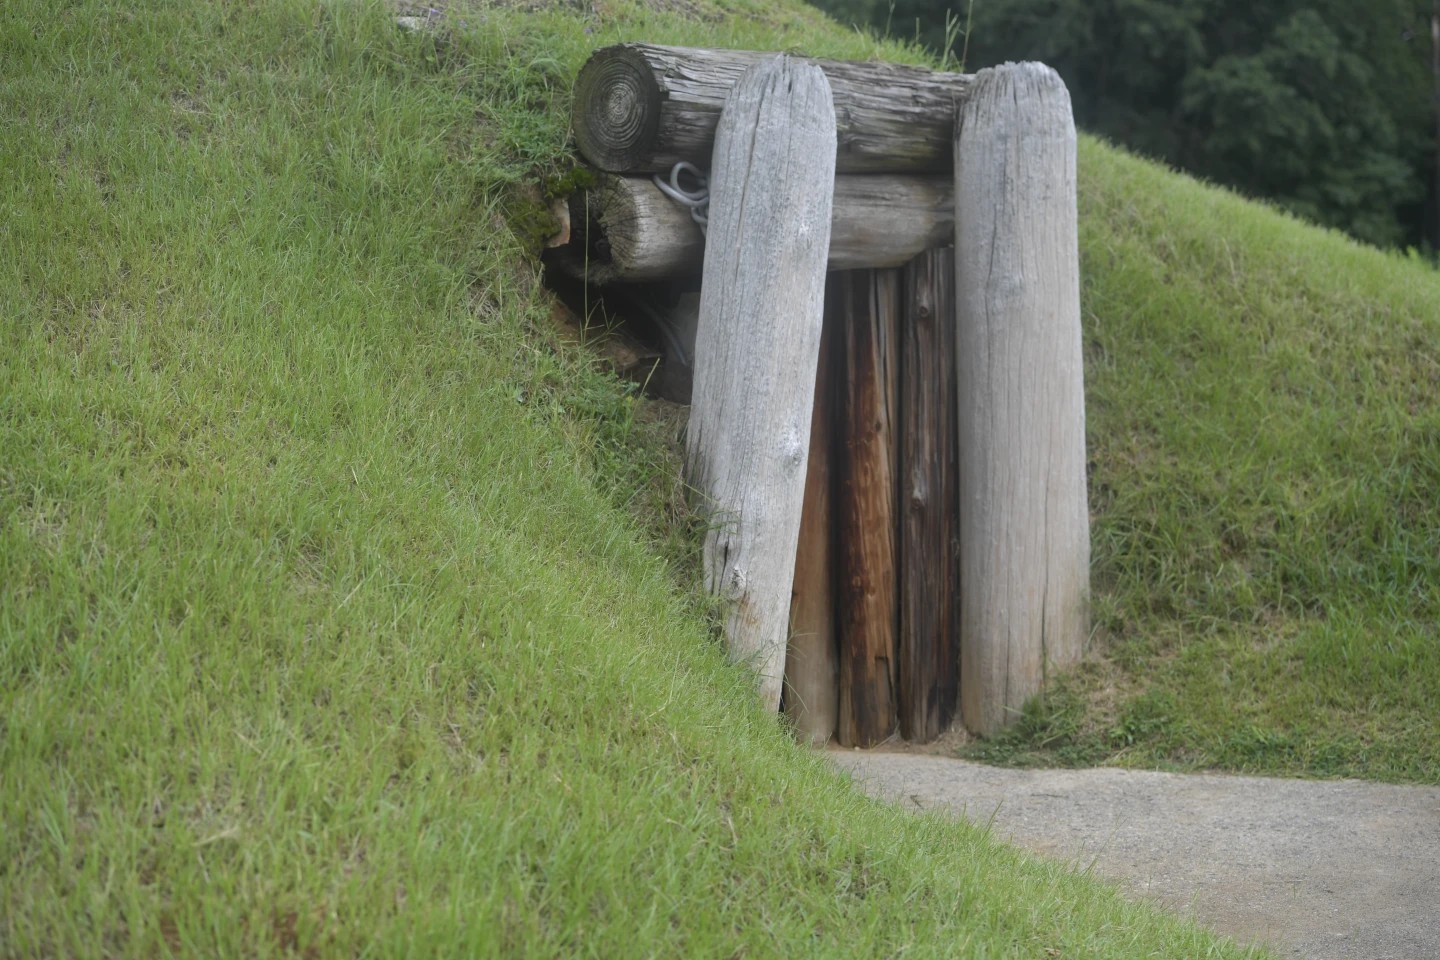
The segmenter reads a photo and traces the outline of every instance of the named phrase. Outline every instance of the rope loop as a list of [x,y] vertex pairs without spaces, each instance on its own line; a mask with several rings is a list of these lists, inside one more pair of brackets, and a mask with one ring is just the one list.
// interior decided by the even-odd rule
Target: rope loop
[[[707,175],[689,162],[681,161],[676,163],[670,172],[668,181],[659,174],[654,174],[652,178],[658,189],[674,201],[688,208],[692,218],[700,227],[702,234],[706,233],[708,222],[709,191]],[[681,180],[682,173],[689,176],[694,183],[694,187],[683,186]]]

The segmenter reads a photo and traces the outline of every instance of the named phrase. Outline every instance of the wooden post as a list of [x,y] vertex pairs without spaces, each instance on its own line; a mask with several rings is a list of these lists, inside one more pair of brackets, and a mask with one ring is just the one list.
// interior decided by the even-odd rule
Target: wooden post
[[[717,121],[733,83],[750,66],[770,55],[751,51],[699,49],[628,43],[597,50],[577,75],[571,120],[581,154],[594,166],[615,173],[664,172],[681,160],[707,166]],[[964,99],[972,80],[971,76],[876,62],[806,61],[822,68],[829,79],[839,131],[837,169],[848,172],[948,171],[950,167],[955,106]]]
[[834,173],[835,125],[828,82],[816,66],[777,56],[753,66],[737,81],[719,122],[711,171],[712,191],[695,354],[694,389],[687,441],[689,478],[710,521],[702,556],[709,590],[729,602],[726,636],[731,656],[755,669],[765,707],[774,712],[779,707],[787,642],[791,593],[804,492],[822,313]]
[[[689,211],[663,194],[650,178],[600,174],[594,186],[570,198],[569,215],[573,225],[568,242],[551,255],[567,273],[596,285],[656,280],[687,274],[698,275],[702,266],[705,238]],[[828,268],[833,270],[902,265],[925,249],[949,245],[954,235],[952,177],[874,174],[838,176],[835,180]]]
[[901,735],[910,742],[929,742],[945,731],[954,715],[959,683],[955,550],[957,533],[958,487],[956,452],[955,335],[953,301],[954,255],[948,248],[926,251],[905,268],[900,376],[900,615],[898,641],[898,703]]
[[840,543],[838,589],[841,678],[838,738],[844,746],[872,746],[893,734],[896,722],[897,533],[896,524],[896,378],[898,355],[899,269],[851,271],[839,277],[844,364],[842,369],[844,457],[836,489],[836,532]]
[[832,466],[831,460],[836,424],[834,413],[835,386],[834,381],[838,322],[827,298],[811,425],[808,468],[791,607],[791,632],[785,668],[785,707],[800,740],[822,747],[836,733],[839,671],[834,599],[835,541],[833,534]]
[[1066,664],[1079,658],[1088,634],[1089,551],[1076,202],[1076,138],[1068,93],[1057,73],[1043,65],[1025,62],[982,71],[956,122],[956,250],[958,419],[960,474],[961,713],[967,728],[987,736],[1016,718],[1026,699],[1042,690],[1047,664]]

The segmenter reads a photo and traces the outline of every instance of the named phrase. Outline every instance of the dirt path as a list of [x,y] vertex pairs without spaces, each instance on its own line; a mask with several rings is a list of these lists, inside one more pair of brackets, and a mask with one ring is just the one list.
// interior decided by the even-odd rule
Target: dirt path
[[1209,775],[1184,775],[1111,769],[1034,771],[993,768],[945,757],[835,750],[828,755],[866,790],[916,809],[947,808],[982,823],[992,820],[999,835],[1033,851],[1090,866],[1135,896],[1152,898],[1240,941],[1268,943],[1279,956],[1343,960],[1433,960],[1440,957],[1440,788],[1339,781],[1320,782]]

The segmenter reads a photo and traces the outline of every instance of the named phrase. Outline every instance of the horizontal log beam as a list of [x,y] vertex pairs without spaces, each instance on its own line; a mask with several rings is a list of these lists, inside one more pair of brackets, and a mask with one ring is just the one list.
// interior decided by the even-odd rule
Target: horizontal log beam
[[[631,42],[596,50],[575,81],[572,121],[581,154],[593,165],[614,173],[663,172],[682,160],[708,168],[718,119],[733,84],[744,70],[773,53],[670,47]],[[951,168],[955,111],[972,86],[972,76],[884,63],[813,60],[826,74],[833,94],[837,132],[837,172],[946,172]]]
[[[597,285],[619,282],[643,282],[700,272],[706,239],[685,208],[664,195],[649,177],[600,176],[594,187],[571,198],[571,241],[555,257],[567,273]],[[926,249],[947,246],[954,240],[953,177],[947,176],[850,175],[836,177],[828,260],[830,270],[900,266]]]

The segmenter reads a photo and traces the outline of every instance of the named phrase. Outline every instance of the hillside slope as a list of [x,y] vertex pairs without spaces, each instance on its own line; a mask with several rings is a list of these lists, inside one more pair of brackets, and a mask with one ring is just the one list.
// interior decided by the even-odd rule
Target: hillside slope
[[[444,42],[401,35],[384,9],[296,2],[108,4],[10,3],[0,27],[0,170],[0,739],[0,954],[8,956],[549,956],[836,955],[1139,957],[1244,955],[1060,867],[1027,860],[966,825],[917,818],[865,801],[753,707],[745,675],[725,663],[698,612],[617,500],[636,420],[630,393],[540,335],[547,299],[500,214],[514,185],[555,166],[564,149],[564,91],[587,46],[639,34],[660,40],[715,40],[712,28],[690,16],[609,6],[592,17],[476,8],[456,18]],[[730,41],[865,57],[875,46],[785,5],[768,5]]]
[[1088,140],[1081,150],[1081,243],[1097,637],[1093,659],[1027,716],[1015,738],[972,748],[971,755],[1044,764],[1118,763],[1440,783],[1440,516],[1434,508],[1440,489],[1440,273],[1422,263],[1377,251]]

